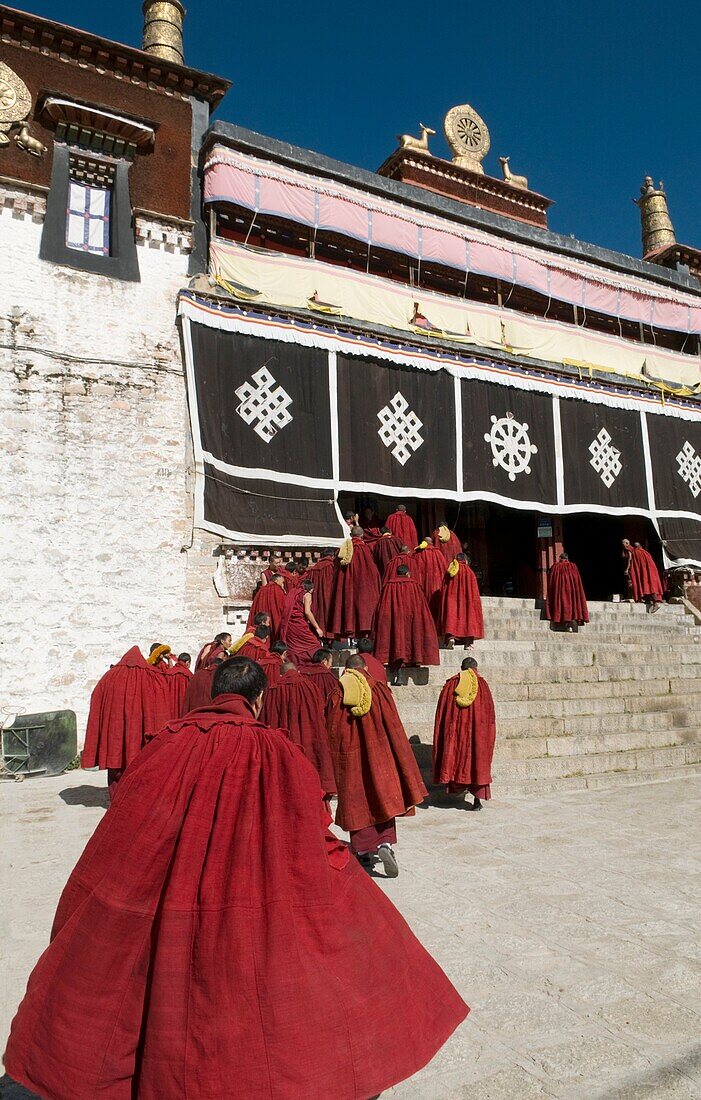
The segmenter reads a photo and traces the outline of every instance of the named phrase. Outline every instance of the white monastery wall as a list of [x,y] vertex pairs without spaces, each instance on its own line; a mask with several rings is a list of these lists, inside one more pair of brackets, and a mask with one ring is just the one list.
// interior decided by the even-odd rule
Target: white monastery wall
[[192,462],[185,390],[175,312],[177,291],[187,283],[187,242],[182,232],[168,225],[137,223],[141,283],[126,283],[38,260],[44,199],[41,195],[0,185],[0,510],[2,588],[0,644],[0,710],[74,709],[82,744],[90,692],[99,676],[136,643],[146,655],[153,640],[193,652],[224,625],[220,602],[212,583],[216,538],[192,531]]

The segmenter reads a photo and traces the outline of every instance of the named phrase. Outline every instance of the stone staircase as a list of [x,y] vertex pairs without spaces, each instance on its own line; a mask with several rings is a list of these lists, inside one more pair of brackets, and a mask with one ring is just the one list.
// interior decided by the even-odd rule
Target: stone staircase
[[[701,629],[682,605],[663,605],[655,615],[648,615],[642,605],[589,603],[591,622],[575,634],[553,632],[529,599],[483,598],[486,640],[476,641],[473,651],[497,701],[497,742],[493,769],[495,790],[503,794],[536,794],[551,791],[607,787],[701,772]],[[428,670],[417,670],[407,685],[393,689],[400,713],[423,767],[429,763],[436,701],[443,682],[457,671],[465,654],[461,646],[452,651],[441,650],[442,666]]]

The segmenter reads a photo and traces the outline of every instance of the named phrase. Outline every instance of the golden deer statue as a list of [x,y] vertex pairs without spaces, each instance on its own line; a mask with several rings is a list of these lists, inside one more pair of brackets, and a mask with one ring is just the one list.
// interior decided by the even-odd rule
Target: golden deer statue
[[509,165],[510,157],[500,157],[499,159],[502,166],[503,176],[504,181],[516,187],[528,190],[528,180],[526,176],[512,174]]
[[411,149],[412,151],[430,155],[428,144],[428,139],[429,135],[435,135],[436,131],[420,123],[419,125],[423,135],[419,138],[409,134],[398,135],[397,138],[400,148],[404,148]]

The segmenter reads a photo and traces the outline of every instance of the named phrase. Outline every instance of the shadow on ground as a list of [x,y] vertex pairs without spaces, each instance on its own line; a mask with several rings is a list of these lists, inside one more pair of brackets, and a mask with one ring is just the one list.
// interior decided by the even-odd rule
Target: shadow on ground
[[59,792],[59,796],[66,805],[73,806],[100,807],[105,809],[109,808],[109,793],[106,787],[100,788],[88,785],[82,785],[77,787],[69,787]]
[[40,1100],[35,1094],[31,1093],[22,1086],[13,1081],[9,1076],[5,1075],[0,1079],[0,1100]]

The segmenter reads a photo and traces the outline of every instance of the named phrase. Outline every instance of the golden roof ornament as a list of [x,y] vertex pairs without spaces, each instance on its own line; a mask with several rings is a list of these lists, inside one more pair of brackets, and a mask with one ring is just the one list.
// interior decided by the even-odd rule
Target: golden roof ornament
[[662,181],[659,182],[659,188],[655,189],[652,177],[646,176],[643,184],[640,189],[641,195],[639,199],[633,200],[639,207],[641,216],[643,253],[644,257],[676,243],[675,231],[669,215],[666,195]]
[[398,135],[399,148],[406,148],[414,152],[430,155],[430,151],[428,145],[428,137],[433,135],[437,132],[421,123],[419,123],[419,127],[422,132],[420,138],[407,134]]
[[8,134],[12,127],[17,125],[26,119],[31,109],[32,101],[29,90],[21,78],[5,64],[0,61],[0,146],[9,144],[10,140]]
[[489,131],[484,121],[474,108],[467,103],[452,108],[447,114],[444,121],[444,130],[446,139],[453,153],[453,163],[477,173],[485,174],[481,162],[489,151],[491,142]]

